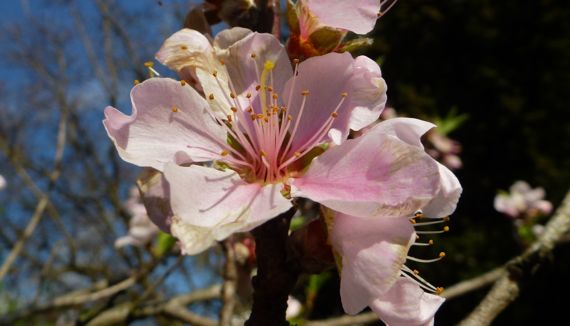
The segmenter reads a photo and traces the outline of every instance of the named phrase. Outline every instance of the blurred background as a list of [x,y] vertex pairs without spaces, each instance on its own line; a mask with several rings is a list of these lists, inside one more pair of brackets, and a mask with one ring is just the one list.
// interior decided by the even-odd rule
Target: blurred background
[[[233,248],[216,248],[197,256],[181,256],[172,237],[147,227],[139,218],[141,205],[132,188],[142,170],[120,160],[102,125],[103,109],[110,104],[130,113],[129,91],[135,81],[150,77],[145,62],[151,61],[165,38],[182,27],[188,10],[199,1],[11,0],[0,2],[0,172],[5,182],[0,182],[0,325],[74,325],[92,324],[173,325],[195,320],[195,325],[214,323],[222,306],[218,288],[226,272],[223,257],[232,249],[236,256],[238,291],[245,303],[236,309],[235,324],[247,318],[247,289],[239,291],[243,276],[251,271],[249,238],[237,239]],[[370,36],[375,43],[361,52],[380,63],[388,88],[388,113],[419,118],[438,123],[440,132],[425,139],[430,153],[452,168],[465,188],[450,225],[451,231],[436,238],[435,252],[446,251],[446,260],[422,266],[422,275],[436,285],[449,286],[496,268],[527,249],[551,214],[548,209],[509,215],[495,209],[495,197],[501,190],[505,195],[517,180],[525,180],[532,188],[543,187],[546,199],[556,208],[570,188],[570,2],[561,0],[514,1],[466,0],[431,1],[401,0],[379,21]],[[530,325],[558,319],[565,320],[567,305],[564,294],[570,291],[570,239],[553,250],[551,258],[523,281],[522,295],[495,320],[496,325]],[[295,322],[342,315],[336,271],[301,278],[294,295],[305,308]],[[464,318],[486,294],[488,287],[447,301],[437,314],[436,325],[452,325]],[[183,306],[189,320],[169,308],[169,304]],[[166,67],[154,65],[161,75],[174,76]]]

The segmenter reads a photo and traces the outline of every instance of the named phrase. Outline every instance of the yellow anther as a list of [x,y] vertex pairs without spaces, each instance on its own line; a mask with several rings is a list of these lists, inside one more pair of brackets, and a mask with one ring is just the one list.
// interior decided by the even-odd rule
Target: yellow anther
[[275,63],[273,61],[269,60],[267,60],[264,64],[264,70],[271,70],[275,68]]
[[272,97],[274,100],[278,99],[278,94],[277,93],[273,93]]
[[440,295],[444,290],[444,288],[442,287],[437,287],[435,291],[436,293],[436,294]]
[[211,95],[210,93],[208,97],[210,100],[214,100],[214,94],[211,93]]
[[419,213],[415,213],[415,218],[423,218],[424,216],[422,213],[418,212]]
[[256,57],[256,54],[255,53],[251,53],[250,57],[253,59],[257,58]]
[[186,85],[186,81],[184,80],[180,80],[180,82],[181,86],[185,86]]
[[235,111],[236,113],[238,109],[235,107],[231,107],[230,110],[235,113]]
[[227,119],[230,124],[232,121],[232,116],[231,115],[227,115]]
[[278,113],[279,112],[279,108],[275,106],[273,107],[272,108],[272,112],[274,113]]
[[268,122],[268,118],[266,117],[264,118],[263,119],[264,122]]
[[225,149],[221,151],[220,155],[223,156],[227,156],[229,153],[229,151]]
[[225,65],[225,61],[223,59],[219,59],[219,61],[221,65]]
[[440,258],[442,258],[446,256],[445,252],[440,252],[439,255]]
[[257,119],[261,119],[264,118],[264,115],[262,114],[257,114],[256,117]]
[[415,275],[419,275],[420,274],[419,270],[415,269],[414,268],[413,272]]
[[416,224],[416,220],[412,218],[413,219],[410,219],[411,224]]
[[287,117],[288,121],[291,121],[292,119],[292,115],[288,115]]
[[236,94],[232,92],[231,91],[230,96],[233,100],[234,99],[236,98]]
[[180,49],[181,47],[181,50],[186,50],[189,48],[185,45],[181,45]]
[[433,245],[434,243],[434,242],[431,238],[428,242],[429,245]]
[[266,156],[266,153],[264,151],[260,151],[260,156],[262,157]]
[[218,73],[217,71],[213,71],[212,74],[214,77],[217,77]]
[[178,112],[178,108],[176,106],[172,106],[171,110],[173,111],[171,112]]
[[444,232],[448,232],[450,230],[449,226],[444,226],[443,230]]
[[301,153],[297,151],[295,152],[294,153],[295,158],[296,157],[300,157],[301,155]]
[[252,94],[248,92],[246,95],[246,99],[247,97],[248,99],[252,97]]
[[294,58],[293,61],[294,64],[297,64],[301,61],[297,58]]
[[153,65],[155,64],[151,61],[148,61],[144,63],[144,66],[148,68],[151,67],[155,66]]
[[343,97],[347,97],[348,95],[348,93],[346,92],[342,92],[341,95]]
[[380,10],[377,14],[377,17],[381,17],[383,14]]
[[450,218],[451,217],[447,216],[442,219],[447,222],[448,220],[449,222]]
[[261,89],[261,85],[257,85],[255,88],[256,91],[259,91]]
[[307,90],[303,90],[301,93],[302,96],[308,96],[309,95],[309,91]]
[[140,81],[137,79],[134,80],[134,85],[136,85],[140,84]]

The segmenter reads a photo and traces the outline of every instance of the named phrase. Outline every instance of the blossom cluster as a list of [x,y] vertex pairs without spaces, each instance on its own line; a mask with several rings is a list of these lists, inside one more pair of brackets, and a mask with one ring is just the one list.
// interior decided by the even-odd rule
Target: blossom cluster
[[[235,233],[249,231],[293,207],[297,198],[307,198],[321,204],[330,242],[339,261],[341,280],[340,289],[343,307],[348,314],[356,314],[368,306],[390,325],[428,325],[444,299],[437,295],[442,290],[428,283],[405,264],[407,260],[430,261],[441,259],[424,260],[409,256],[408,251],[414,245],[420,245],[418,226],[443,222],[454,211],[462,188],[453,173],[427,154],[419,138],[436,126],[428,122],[409,118],[396,118],[376,123],[387,101],[387,87],[378,64],[367,57],[335,52],[347,31],[365,33],[371,31],[383,4],[376,0],[361,0],[358,6],[345,1],[318,1],[300,0],[297,4],[298,28],[292,32],[305,47],[321,39],[312,35],[324,27],[343,34],[341,38],[318,51],[305,51],[301,58],[291,56],[286,47],[275,36],[237,27],[221,31],[213,41],[196,30],[181,29],[166,40],[156,55],[157,60],[182,75],[182,80],[154,77],[137,85],[131,90],[132,114],[127,116],[112,106],[105,109],[104,125],[122,159],[136,165],[161,171],[173,217],[161,223],[162,228],[178,238],[185,254],[197,254]],[[350,132],[370,127],[359,137],[349,138]],[[190,86],[190,80],[199,81],[196,87]]]

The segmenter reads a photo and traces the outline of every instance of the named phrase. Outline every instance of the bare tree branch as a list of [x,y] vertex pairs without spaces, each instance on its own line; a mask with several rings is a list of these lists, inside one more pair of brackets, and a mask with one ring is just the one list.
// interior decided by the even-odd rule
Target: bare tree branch
[[523,274],[529,274],[541,264],[548,256],[555,246],[570,229],[570,192],[568,192],[561,205],[546,226],[544,232],[536,242],[520,256],[516,257],[507,263],[504,268],[506,272],[495,284],[491,290],[483,300],[471,314],[461,322],[462,326],[488,325],[511,303],[517,298],[521,290],[521,281]]

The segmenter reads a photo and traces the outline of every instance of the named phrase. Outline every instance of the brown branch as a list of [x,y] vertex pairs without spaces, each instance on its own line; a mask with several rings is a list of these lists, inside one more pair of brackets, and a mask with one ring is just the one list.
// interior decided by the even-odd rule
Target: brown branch
[[561,205],[546,226],[544,232],[536,242],[520,256],[516,257],[507,263],[504,268],[506,272],[495,284],[491,290],[474,311],[466,318],[462,321],[460,325],[465,326],[478,325],[488,325],[511,303],[517,298],[521,290],[521,280],[524,276],[528,276],[534,270],[548,257],[555,246],[570,229],[570,192],[568,192]]
[[294,207],[288,211],[263,224],[252,231],[256,241],[256,255],[258,266],[257,274],[251,282],[254,290],[252,312],[245,326],[289,325],[285,318],[288,296],[295,284],[300,273],[299,263],[290,259],[287,243],[290,220],[295,212]]

